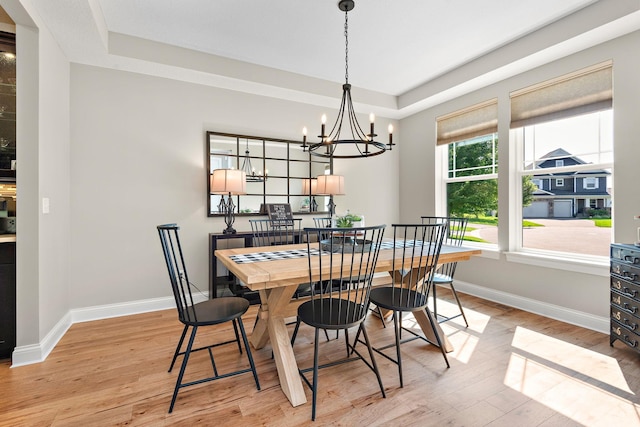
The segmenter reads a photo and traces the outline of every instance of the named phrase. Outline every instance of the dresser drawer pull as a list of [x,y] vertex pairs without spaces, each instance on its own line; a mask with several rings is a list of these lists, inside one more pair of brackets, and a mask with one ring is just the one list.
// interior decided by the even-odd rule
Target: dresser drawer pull
[[624,319],[624,324],[630,328],[630,330],[635,331],[637,329],[638,325],[635,323],[630,323],[628,319]]
[[636,340],[630,340],[628,336],[629,335],[625,335],[622,337],[624,341],[633,347],[636,348],[638,347],[638,341]]
[[624,277],[629,279],[633,281],[637,280],[638,277],[637,274],[628,272],[629,271],[625,271],[621,273]]
[[628,262],[633,262],[631,263],[636,264],[640,263],[640,259],[636,257],[633,257],[629,255],[626,255],[624,258],[624,260]]
[[628,303],[625,302],[623,306],[623,308],[631,314],[636,314],[638,310],[638,307],[630,307]]
[[637,297],[638,293],[638,291],[637,290],[633,290],[627,287],[623,287],[622,291],[625,295],[633,298]]

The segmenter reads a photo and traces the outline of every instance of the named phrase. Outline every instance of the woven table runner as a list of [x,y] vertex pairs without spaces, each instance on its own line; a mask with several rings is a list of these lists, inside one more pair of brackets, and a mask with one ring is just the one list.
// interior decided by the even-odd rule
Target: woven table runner
[[[236,255],[231,255],[229,258],[236,263],[240,264],[258,262],[278,260],[300,258],[307,257],[308,253],[307,249],[298,249],[294,250],[288,250],[260,252]],[[395,247],[398,248],[413,247],[417,244],[421,245],[422,241],[406,240],[408,241],[398,240],[395,243]],[[389,241],[387,242],[383,242],[380,247],[381,250],[394,248],[394,241]],[[323,255],[328,255],[331,253],[327,251],[320,251],[316,249],[311,249],[310,252],[312,256]]]

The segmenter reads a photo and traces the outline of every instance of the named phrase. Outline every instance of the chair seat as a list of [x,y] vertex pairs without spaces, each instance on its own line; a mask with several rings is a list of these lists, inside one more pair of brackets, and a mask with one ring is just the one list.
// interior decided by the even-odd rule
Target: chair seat
[[447,283],[451,283],[453,280],[451,276],[439,273],[435,273],[433,280],[434,283],[439,284]]
[[247,299],[239,297],[220,297],[211,299],[195,304],[187,310],[186,319],[180,319],[185,324],[202,326],[223,323],[241,317],[248,309],[250,304]]
[[371,290],[370,295],[370,301],[379,307],[390,310],[399,311],[418,311],[424,309],[427,305],[427,295],[408,290],[399,291],[398,288],[390,287],[378,287]]
[[361,305],[345,299],[331,298],[324,298],[305,302],[298,307],[298,316],[302,322],[311,326],[322,329],[344,329],[354,327],[361,323],[367,312]]

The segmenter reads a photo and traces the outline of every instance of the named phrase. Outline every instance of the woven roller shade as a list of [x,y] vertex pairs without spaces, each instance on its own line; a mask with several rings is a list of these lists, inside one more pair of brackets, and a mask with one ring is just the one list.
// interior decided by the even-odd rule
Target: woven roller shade
[[457,141],[461,141],[475,137],[497,132],[497,128],[498,120],[497,99],[493,99],[437,118],[437,145],[442,145]]
[[516,128],[604,110],[612,109],[612,62],[608,61],[561,77],[531,86],[511,93],[511,128]]

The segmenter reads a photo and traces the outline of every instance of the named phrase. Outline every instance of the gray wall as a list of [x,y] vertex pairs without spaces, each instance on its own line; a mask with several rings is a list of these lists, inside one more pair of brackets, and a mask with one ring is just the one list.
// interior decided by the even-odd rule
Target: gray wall
[[[222,219],[206,217],[206,157],[205,132],[209,130],[298,139],[304,123],[314,132],[323,110],[312,106],[155,77],[76,64],[71,65],[71,277],[70,292],[72,309],[168,296],[170,291],[155,225],[174,221],[181,226],[191,279],[203,289],[208,287],[208,233],[219,232],[225,228]],[[354,161],[335,161],[336,173],[345,175],[346,195],[336,197],[338,213],[348,209],[365,215],[367,224],[390,223],[398,218],[398,150],[381,156]],[[246,217],[240,217],[234,227],[239,230],[250,230]],[[312,216],[304,216],[305,225],[312,225]],[[384,118],[380,118],[378,126],[388,127]]]

